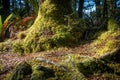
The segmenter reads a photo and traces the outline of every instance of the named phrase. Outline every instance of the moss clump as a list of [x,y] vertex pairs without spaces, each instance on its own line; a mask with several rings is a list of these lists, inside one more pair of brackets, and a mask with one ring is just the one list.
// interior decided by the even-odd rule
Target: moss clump
[[32,74],[31,80],[45,80],[51,77],[55,77],[55,73],[52,69],[42,66],[37,66],[34,70]]
[[5,51],[9,51],[11,48],[11,44],[12,44],[11,40],[7,40],[7,41],[0,43],[0,53],[4,52]]
[[27,64],[29,63],[24,62],[22,63],[20,63],[16,68],[12,75],[10,80],[22,80],[28,75],[32,73],[32,69],[31,65]]
[[6,50],[5,44],[4,43],[0,43],[0,53],[1,53],[5,50]]
[[119,75],[120,77],[120,63],[113,63],[115,64],[112,63],[107,65],[111,66],[110,67],[114,69],[114,74]]
[[113,72],[113,71],[108,65],[107,67],[107,63],[106,65],[103,61],[96,59],[90,59],[92,60],[88,60],[78,64],[78,68],[80,72],[84,74],[85,76],[89,76],[94,74],[95,73],[100,73],[109,72],[109,71]]
[[[110,52],[120,47],[120,42],[119,38],[120,34],[119,35],[120,31],[118,30],[114,32],[109,31],[102,33],[101,36],[99,36],[97,40],[95,40],[92,44],[93,47],[94,45],[94,51],[97,53],[96,56],[99,56],[104,54],[108,52]],[[99,49],[98,50],[98,48],[99,48]]]
[[20,39],[24,39],[26,36],[25,32],[20,32],[18,35],[19,40]]
[[[23,51],[23,53],[38,52],[44,50],[48,50],[52,48],[64,46],[71,46],[76,43],[78,43],[85,29],[85,22],[83,20],[79,20],[77,16],[74,14],[72,14],[73,13],[70,0],[59,0],[61,1],[55,0],[45,0],[43,4],[42,4],[38,14],[38,16],[35,21],[31,28],[27,30],[28,32],[28,33],[24,40],[20,43],[14,43],[13,46],[13,50],[20,52]],[[72,15],[70,15],[71,13]],[[17,47],[18,45],[18,49]],[[17,49],[14,49],[15,48]]]
[[4,68],[4,66],[2,60],[0,60],[0,66],[1,64],[0,69],[0,73]]
[[110,19],[108,22],[108,30],[110,31],[114,31],[118,29],[119,28],[120,28],[116,20],[115,22],[115,19]]
[[21,44],[20,45],[20,40],[16,40],[16,42],[15,40],[13,45],[12,43],[12,48],[13,46],[12,51],[21,53],[21,55],[24,51]]
[[45,80],[46,78],[44,76],[44,72],[42,71],[34,70],[31,76],[31,79],[29,80]]

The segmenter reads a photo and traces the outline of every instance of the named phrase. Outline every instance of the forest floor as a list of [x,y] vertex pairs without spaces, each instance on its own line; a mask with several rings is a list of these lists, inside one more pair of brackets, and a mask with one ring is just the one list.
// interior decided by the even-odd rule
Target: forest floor
[[16,65],[21,62],[28,61],[34,58],[44,58],[51,61],[56,62],[56,63],[61,62],[63,57],[61,57],[70,53],[73,54],[79,54],[84,56],[82,57],[86,56],[84,57],[89,57],[93,56],[92,53],[93,55],[92,46],[91,47],[90,43],[86,43],[88,44],[82,44],[76,47],[72,48],[60,48],[56,50],[52,50],[45,52],[46,51],[37,53],[32,54],[34,53],[23,55],[21,55],[9,52],[5,52],[1,54],[0,55],[0,65],[3,65],[1,66],[2,68],[0,70],[0,80],[3,80],[6,76],[6,74],[10,72],[12,70],[13,70]]
[[[53,68],[56,72],[56,73],[59,71],[56,71],[56,63],[57,65],[61,65],[67,67],[67,69],[71,69],[66,76],[62,79],[60,80],[77,80],[77,79],[73,79],[77,76],[78,79],[79,80],[79,75],[81,76],[80,72],[81,73],[84,74],[85,78],[86,76],[88,80],[120,80],[120,59],[119,55],[120,56],[119,52],[116,53],[118,53],[117,55],[113,52],[118,48],[120,48],[120,31],[115,31],[117,32],[106,32],[101,35],[98,39],[90,41],[84,40],[86,41],[81,41],[82,43],[74,47],[62,47],[40,52],[36,53],[22,54],[14,53],[6,51],[1,52],[0,55],[0,80],[7,80],[5,79],[9,73],[12,73],[16,66],[17,65],[22,62],[27,62],[31,64],[32,66],[33,67],[34,64],[38,66],[37,61],[39,61],[40,65]],[[113,58],[108,62],[103,61],[101,60],[99,64],[99,61],[93,61],[90,59],[97,60],[102,56],[104,56],[108,55],[109,57],[108,53],[111,53]],[[76,66],[83,61],[83,68]],[[48,63],[50,61],[55,68],[51,67]],[[94,72],[87,77],[84,73],[90,74],[88,73],[92,72]],[[64,79],[67,75],[67,77],[71,76],[73,78],[68,79]],[[83,69],[83,72],[82,72],[78,69]],[[88,62],[85,62],[85,65],[84,65],[84,61],[86,61],[87,60]],[[89,62],[90,60],[92,62]],[[75,74],[78,74],[78,77],[77,75]],[[57,79],[52,79],[55,80]],[[55,64],[53,64],[54,62]],[[87,68],[87,72],[86,70]],[[64,73],[66,73],[65,71]],[[42,62],[43,61],[45,62]],[[85,66],[85,69],[84,67]],[[93,69],[90,69],[91,68]],[[110,69],[107,69],[108,68]],[[104,70],[105,69],[107,70]],[[110,71],[111,70],[113,71]]]

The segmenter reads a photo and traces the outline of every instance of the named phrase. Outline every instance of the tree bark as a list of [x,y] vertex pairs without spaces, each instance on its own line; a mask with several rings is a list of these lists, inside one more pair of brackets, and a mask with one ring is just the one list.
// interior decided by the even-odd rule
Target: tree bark
[[104,0],[103,7],[103,18],[107,18],[108,16],[108,7],[107,0]]
[[16,5],[16,0],[12,0],[12,7],[15,8],[16,7],[15,3]]
[[107,30],[108,20],[108,4],[107,0],[104,0],[103,5],[103,19],[104,23],[103,28],[105,30]]
[[8,0],[2,0],[3,8],[3,10],[7,10],[8,11],[10,7],[10,1]]
[[110,13],[109,11],[110,17],[114,18],[117,6],[116,1],[118,0],[110,0],[109,5],[109,9]]
[[95,0],[96,6],[96,11],[97,15],[96,15],[99,19],[101,16],[101,9],[100,0]]
[[83,16],[83,10],[84,0],[79,0],[79,3],[78,14],[81,19]]

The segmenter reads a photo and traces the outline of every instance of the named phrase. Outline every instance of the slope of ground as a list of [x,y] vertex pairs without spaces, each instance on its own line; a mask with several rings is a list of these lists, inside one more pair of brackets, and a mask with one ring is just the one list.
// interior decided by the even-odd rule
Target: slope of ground
[[[99,36],[97,40],[89,42],[84,42],[87,44],[82,44],[76,47],[72,48],[61,47],[61,48],[49,50],[50,51],[45,51],[37,53],[33,53],[29,54],[21,55],[9,52],[5,52],[4,50],[4,53],[0,54],[0,64],[3,66],[0,66],[0,80],[6,79],[6,78],[9,73],[11,74],[11,71],[15,70],[16,65],[19,63],[23,62],[27,62],[32,65],[33,69],[33,73],[35,71],[34,68],[36,66],[40,65],[48,67],[53,69],[57,72],[56,73],[57,78],[53,78],[49,80],[54,80],[58,79],[63,80],[61,79],[70,80],[80,80],[80,78],[82,78],[91,80],[95,79],[94,80],[98,79],[99,80],[118,79],[119,80],[120,78],[120,68],[119,70],[120,65],[119,60],[120,62],[119,53],[119,49],[116,54],[116,52],[115,51],[120,48],[119,47],[120,39],[119,40],[120,33],[119,31],[113,32],[109,31],[104,33]],[[60,68],[62,68],[63,72],[59,71]],[[111,57],[108,56],[110,55]],[[60,78],[57,77],[59,76]],[[63,75],[64,73],[64,77]],[[62,73],[59,73],[60,72]],[[70,76],[72,77],[69,77]]]
[[7,73],[11,70],[19,63],[24,62],[22,61],[26,61],[36,58],[44,58],[44,59],[52,61],[58,63],[63,61],[65,57],[64,56],[71,54],[82,55],[82,57],[88,57],[92,56],[91,53],[91,46],[89,44],[88,42],[88,44],[77,46],[79,47],[71,48],[61,48],[53,50],[47,51],[48,52],[43,52],[31,54],[21,55],[13,53],[7,52],[6,52],[2,54],[0,54],[0,59],[1,63],[0,64],[3,66],[0,72],[0,80],[5,77]]

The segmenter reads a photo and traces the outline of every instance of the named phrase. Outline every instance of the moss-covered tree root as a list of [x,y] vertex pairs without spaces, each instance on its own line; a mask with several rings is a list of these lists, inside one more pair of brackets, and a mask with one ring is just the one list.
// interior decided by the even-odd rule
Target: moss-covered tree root
[[115,66],[116,63],[119,63],[120,65],[120,48],[114,51],[115,52],[107,53],[97,59],[94,58],[90,60],[88,60],[78,64],[78,67],[79,71],[83,73],[84,75],[89,77],[89,76],[94,74],[97,73],[104,73],[109,72],[107,73],[115,74],[120,76],[118,73],[120,73],[120,72],[118,72],[115,70],[116,68],[115,69],[108,65],[109,64],[111,64]]
[[85,25],[84,21],[78,19],[76,15],[71,13],[73,13],[73,11],[71,5],[71,0],[45,0],[43,4],[41,6],[39,11],[38,16],[35,21],[31,28],[26,31],[25,33],[26,37],[19,42],[20,41],[16,41],[12,46],[13,51],[24,53],[36,52],[44,50],[50,50],[48,49],[64,46],[72,46],[73,42],[74,44],[78,42],[79,42],[80,39],[85,29]]

